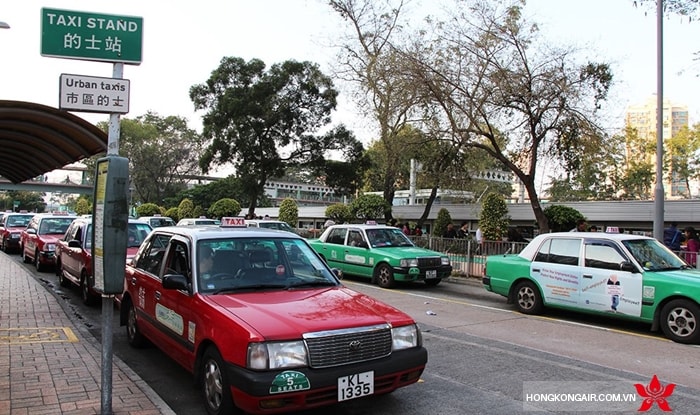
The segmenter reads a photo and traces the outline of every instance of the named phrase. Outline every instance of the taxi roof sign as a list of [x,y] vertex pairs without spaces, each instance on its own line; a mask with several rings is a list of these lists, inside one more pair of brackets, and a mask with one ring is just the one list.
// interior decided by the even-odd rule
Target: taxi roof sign
[[245,227],[247,226],[243,217],[222,217],[221,220],[221,227]]

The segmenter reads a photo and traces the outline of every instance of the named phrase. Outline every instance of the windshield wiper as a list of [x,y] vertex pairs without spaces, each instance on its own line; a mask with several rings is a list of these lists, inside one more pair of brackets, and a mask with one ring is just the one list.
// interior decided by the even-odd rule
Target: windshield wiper
[[293,288],[306,287],[329,286],[333,286],[338,285],[334,282],[330,281],[323,279],[325,280],[305,281],[301,281],[289,284],[284,288]]
[[214,295],[228,292],[232,292],[244,290],[269,289],[283,289],[289,287],[284,284],[254,284],[252,285],[243,285],[231,287],[222,288],[213,292]]

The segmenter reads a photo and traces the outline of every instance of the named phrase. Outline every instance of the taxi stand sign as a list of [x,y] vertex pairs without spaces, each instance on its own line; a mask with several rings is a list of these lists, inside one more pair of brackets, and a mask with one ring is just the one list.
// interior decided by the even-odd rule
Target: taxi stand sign
[[57,9],[42,8],[41,33],[41,56],[134,64],[141,64],[142,58],[143,18],[139,17],[90,13]]
[[110,113],[116,113],[125,114],[129,112],[130,81],[125,79],[97,77],[67,74],[61,74],[59,89],[59,109],[87,112]]

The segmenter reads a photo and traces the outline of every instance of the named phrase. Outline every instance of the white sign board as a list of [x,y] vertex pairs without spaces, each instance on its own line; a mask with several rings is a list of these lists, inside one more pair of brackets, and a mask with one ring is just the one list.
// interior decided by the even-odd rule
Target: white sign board
[[126,79],[96,77],[68,74],[61,74],[59,90],[59,109],[74,111],[105,113],[116,113],[125,114],[129,112],[129,103],[130,81]]

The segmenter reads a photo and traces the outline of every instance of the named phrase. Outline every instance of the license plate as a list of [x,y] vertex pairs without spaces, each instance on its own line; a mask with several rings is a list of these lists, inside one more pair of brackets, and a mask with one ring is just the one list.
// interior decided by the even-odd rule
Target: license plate
[[343,401],[370,395],[374,393],[374,372],[371,371],[350,375],[338,378],[338,401]]
[[437,270],[427,270],[426,273],[426,279],[433,279],[437,278]]

